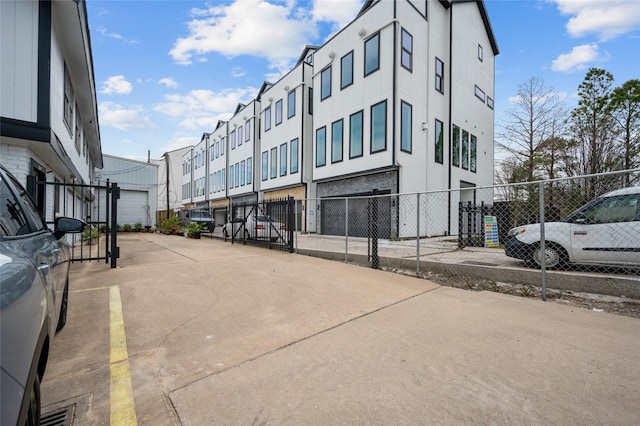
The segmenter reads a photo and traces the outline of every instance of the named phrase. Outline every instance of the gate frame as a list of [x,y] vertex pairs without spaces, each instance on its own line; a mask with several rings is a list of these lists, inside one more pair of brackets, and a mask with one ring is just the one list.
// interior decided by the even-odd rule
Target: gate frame
[[[63,210],[66,215],[67,203],[66,189],[70,189],[74,195],[88,190],[90,195],[89,203],[93,205],[94,199],[98,198],[98,211],[100,211],[100,200],[104,196],[105,206],[105,220],[91,220],[91,214],[84,219],[88,226],[97,226],[100,233],[100,225],[104,225],[106,230],[104,255],[100,257],[100,246],[96,247],[99,255],[93,256],[90,248],[88,257],[84,256],[81,236],[80,257],[75,257],[76,249],[74,245],[70,247],[72,255],[70,261],[77,262],[104,260],[112,268],[116,268],[119,255],[119,247],[117,243],[117,201],[120,197],[120,189],[116,183],[110,183],[108,179],[105,185],[93,185],[59,182],[38,181],[34,175],[28,175],[27,180],[27,191],[35,200],[39,190],[43,189],[45,201],[48,187],[62,188],[64,204]],[[37,205],[46,224],[52,227],[55,222],[55,210],[53,220],[47,220],[44,205]],[[75,210],[76,200],[75,195],[70,209]],[[86,202],[88,198],[84,198],[82,202]]]

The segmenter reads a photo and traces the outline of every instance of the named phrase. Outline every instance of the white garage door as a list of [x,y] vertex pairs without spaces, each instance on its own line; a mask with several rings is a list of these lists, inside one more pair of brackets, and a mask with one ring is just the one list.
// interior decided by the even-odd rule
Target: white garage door
[[120,197],[118,201],[118,214],[117,223],[120,225],[129,224],[134,225],[139,222],[144,226],[147,225],[147,215],[148,193],[145,191],[141,191],[121,190]]

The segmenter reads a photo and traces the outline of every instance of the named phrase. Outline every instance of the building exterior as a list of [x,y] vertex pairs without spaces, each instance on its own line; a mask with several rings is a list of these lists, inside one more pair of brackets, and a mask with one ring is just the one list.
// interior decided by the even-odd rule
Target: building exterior
[[162,221],[175,214],[175,211],[182,208],[182,179],[183,169],[182,160],[183,156],[186,152],[190,152],[191,148],[182,148],[167,152],[159,159],[150,161],[158,166],[158,175],[157,186],[158,197],[155,224],[159,227]]
[[[90,184],[94,181],[94,170],[103,166],[89,30],[85,0],[65,1],[0,1],[0,24],[2,28],[0,70],[0,161],[26,186],[27,176],[33,176],[38,181]],[[48,219],[60,214],[57,206],[72,205],[61,197],[76,198],[74,216],[84,218],[90,215],[83,201],[91,198],[91,192],[77,188],[73,194],[61,194],[57,191],[46,191],[38,185],[33,194],[37,204]]]
[[158,208],[158,176],[159,166],[150,162],[144,162],[103,154],[103,169],[96,172],[95,179],[100,186],[108,181],[118,185],[120,189],[120,197],[118,201],[118,214],[117,219],[118,225],[139,225],[153,227],[156,223],[156,212]]
[[[275,84],[265,84],[255,102],[259,108],[260,126],[253,152],[241,151],[236,139],[239,129],[249,115],[237,110],[227,130],[227,199],[232,200],[268,199],[291,195],[300,200],[346,197],[443,191],[432,206],[404,203],[403,209],[433,209],[418,231],[421,236],[457,234],[458,201],[482,201],[472,188],[493,184],[494,100],[495,57],[499,52],[483,1],[407,0],[367,0],[354,20],[321,46],[306,47],[295,67]],[[336,208],[323,208],[327,202],[299,203],[304,231],[337,234],[344,232],[344,215],[336,217]],[[380,207],[381,236],[389,238],[416,237],[415,227],[405,227],[398,207],[389,197]],[[249,186],[245,177],[249,161],[257,173]],[[349,220],[360,220],[362,212],[354,211]],[[222,192],[217,193],[217,202],[222,203]]]

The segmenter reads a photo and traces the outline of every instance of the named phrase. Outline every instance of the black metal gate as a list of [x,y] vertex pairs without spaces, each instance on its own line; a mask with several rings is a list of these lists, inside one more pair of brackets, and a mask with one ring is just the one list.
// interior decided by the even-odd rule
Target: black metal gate
[[470,200],[469,202],[459,202],[459,230],[458,245],[460,248],[469,247],[483,247],[485,243],[485,216],[495,216],[495,210],[493,205],[485,205],[483,201],[479,206],[473,204]]
[[283,250],[293,253],[294,249],[293,242],[293,235],[295,224],[294,200],[292,196],[287,198],[259,202],[235,204],[231,204],[231,220],[224,225],[223,232],[225,238],[231,238],[232,242],[239,241],[246,243],[261,245],[276,249]]
[[104,261],[110,264],[111,268],[116,268],[119,255],[119,248],[117,244],[117,201],[120,197],[120,189],[116,183],[111,183],[107,180],[106,185],[88,185],[71,183],[38,181],[35,176],[27,176],[27,190],[34,199],[47,224],[52,228],[57,217],[65,216],[82,219],[87,223],[87,227],[82,234],[67,236],[70,246],[72,262],[97,261]]

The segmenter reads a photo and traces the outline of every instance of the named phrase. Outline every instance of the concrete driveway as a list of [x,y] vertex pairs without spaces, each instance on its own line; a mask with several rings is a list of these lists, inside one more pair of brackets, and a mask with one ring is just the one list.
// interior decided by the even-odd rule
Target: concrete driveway
[[183,237],[143,234],[121,234],[119,268],[113,270],[99,263],[73,265],[68,326],[55,338],[42,390],[44,413],[62,407],[72,407],[77,425],[340,424],[595,424],[640,424],[640,320],[489,292],[473,292],[439,286],[428,281],[327,260],[206,239],[192,241]]

